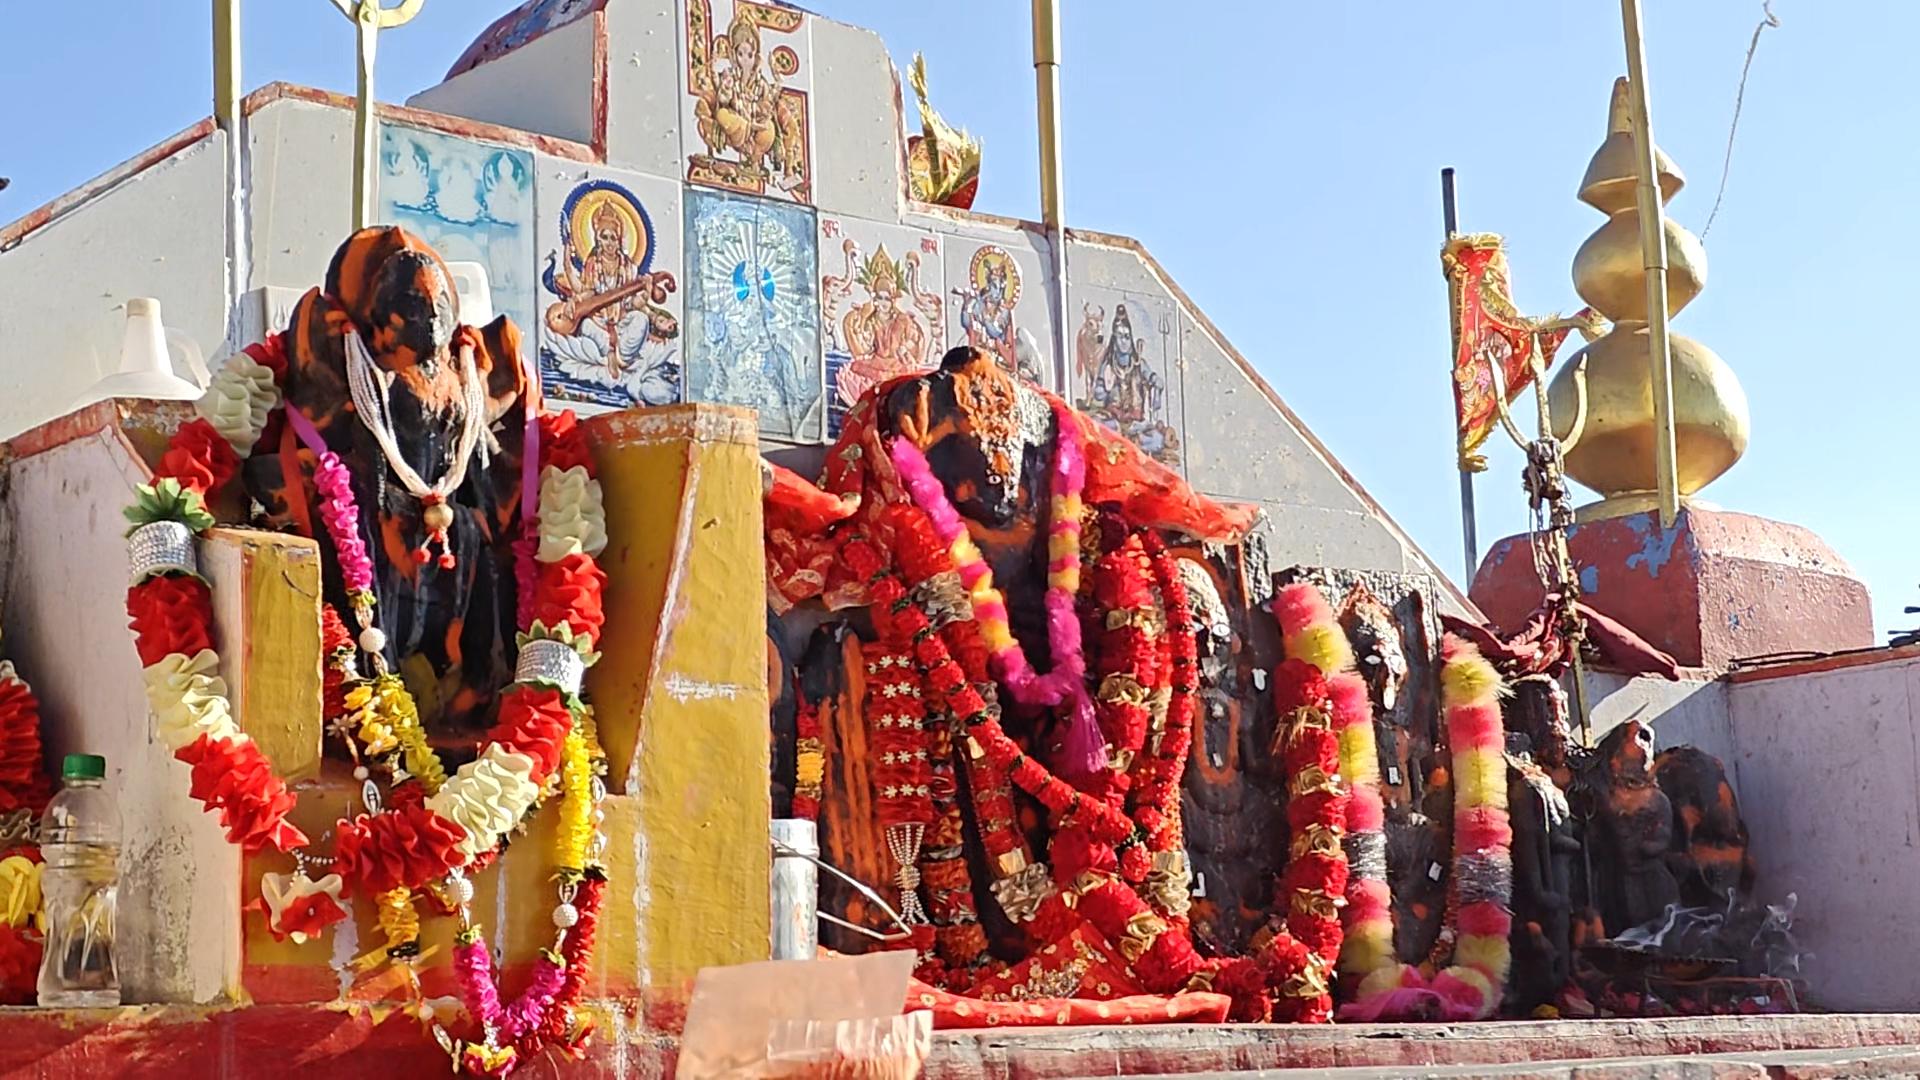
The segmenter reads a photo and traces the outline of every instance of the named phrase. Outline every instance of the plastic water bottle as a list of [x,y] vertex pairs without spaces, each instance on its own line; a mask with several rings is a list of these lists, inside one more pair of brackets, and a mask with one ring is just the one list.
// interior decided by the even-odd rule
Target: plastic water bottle
[[64,787],[49,804],[41,829],[42,894],[46,918],[46,944],[38,980],[38,1004],[43,1007],[108,1007],[120,1005],[121,996],[113,952],[121,821],[117,802],[104,784],[105,758],[96,755],[68,754],[63,763]]

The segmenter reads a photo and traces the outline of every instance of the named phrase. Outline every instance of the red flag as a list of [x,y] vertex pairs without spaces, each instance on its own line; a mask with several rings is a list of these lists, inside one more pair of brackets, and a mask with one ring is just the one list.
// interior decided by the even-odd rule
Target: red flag
[[1509,403],[1533,382],[1530,354],[1537,346],[1544,368],[1550,366],[1567,334],[1577,325],[1594,323],[1598,317],[1585,307],[1571,319],[1534,319],[1521,315],[1514,306],[1503,242],[1497,234],[1471,234],[1450,238],[1443,250],[1442,261],[1450,283],[1451,314],[1456,352],[1452,363],[1460,467],[1470,471],[1483,471],[1487,462],[1477,451],[1499,422],[1492,365],[1499,363]]

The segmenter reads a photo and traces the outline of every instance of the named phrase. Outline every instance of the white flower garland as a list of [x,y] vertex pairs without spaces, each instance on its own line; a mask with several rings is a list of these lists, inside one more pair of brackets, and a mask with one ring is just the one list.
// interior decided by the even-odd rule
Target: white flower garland
[[281,394],[272,371],[244,352],[235,352],[214,376],[195,409],[227,441],[242,460],[247,458],[264,430],[271,412],[280,402]]
[[552,564],[577,553],[597,557],[608,544],[601,483],[592,477],[584,466],[577,465],[564,470],[549,466],[542,470],[539,499],[539,542],[537,559]]

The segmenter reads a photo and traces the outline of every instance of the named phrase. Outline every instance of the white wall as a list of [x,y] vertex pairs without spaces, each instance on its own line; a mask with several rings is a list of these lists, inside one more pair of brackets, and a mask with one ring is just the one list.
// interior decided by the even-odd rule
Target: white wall
[[1911,926],[1920,904],[1920,678],[1920,657],[1908,651],[1877,662],[1828,671],[1733,681],[1729,689],[1732,744],[1730,767],[1738,770],[1736,785],[1765,897],[1799,896],[1793,933],[1814,955],[1807,965],[1814,1005],[1832,1010],[1911,1011],[1920,1009],[1920,939]]
[[144,296],[160,299],[164,323],[189,335],[209,359],[218,352],[225,335],[225,136],[217,132],[157,164],[122,180],[24,237],[17,246],[0,253],[0,439],[67,412],[74,399],[102,375],[117,370],[127,299]]
[[123,827],[116,955],[127,1002],[212,1002],[237,983],[241,948],[238,913],[241,873],[239,849],[226,842],[217,821],[188,796],[189,772],[152,734],[140,668],[125,612],[126,556],[120,510],[148,475],[119,434],[109,429],[10,464],[4,513],[12,528],[5,566],[7,652],[40,699],[48,762],[57,763],[65,753],[100,753],[108,759],[108,781],[122,807]]
[[595,20],[589,16],[546,33],[507,54],[407,99],[408,106],[584,143],[593,139],[594,87],[592,77]]

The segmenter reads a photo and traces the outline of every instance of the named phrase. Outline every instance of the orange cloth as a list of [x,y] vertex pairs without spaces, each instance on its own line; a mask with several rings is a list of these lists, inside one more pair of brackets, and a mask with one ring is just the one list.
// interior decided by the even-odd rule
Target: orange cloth
[[992,1002],[956,995],[915,980],[910,983],[906,1011],[925,1009],[933,1011],[935,1029],[1088,1025],[1092,1026],[1170,1023],[1225,1023],[1231,1002],[1225,995],[1206,992],[1190,992],[1172,996],[1136,995],[1105,1001],[1054,998],[1025,1001]]

